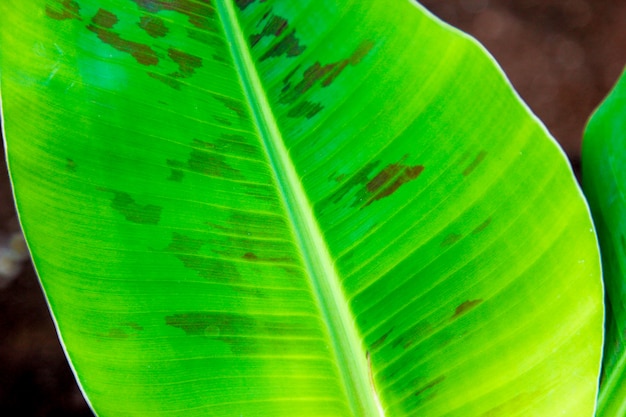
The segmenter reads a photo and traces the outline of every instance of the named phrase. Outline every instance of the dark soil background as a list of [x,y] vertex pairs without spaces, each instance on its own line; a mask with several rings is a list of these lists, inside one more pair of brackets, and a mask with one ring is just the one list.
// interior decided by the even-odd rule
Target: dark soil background
[[[616,81],[626,62],[626,0],[423,0],[423,4],[439,17],[477,37],[498,60],[520,94],[563,146],[576,170],[579,164],[582,132],[587,119]],[[55,333],[54,327],[32,266],[26,262],[14,281],[0,276],[0,406],[2,416],[91,416],[70,371]],[[0,163],[0,243],[19,230],[13,207],[12,198],[5,166]]]

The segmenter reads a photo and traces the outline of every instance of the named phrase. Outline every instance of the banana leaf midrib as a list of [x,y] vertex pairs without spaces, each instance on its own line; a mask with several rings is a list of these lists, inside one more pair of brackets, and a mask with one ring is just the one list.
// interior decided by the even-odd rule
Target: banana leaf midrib
[[286,209],[294,236],[301,251],[309,279],[328,330],[337,365],[354,415],[369,416],[382,416],[383,413],[368,372],[367,356],[360,341],[343,292],[337,272],[304,190],[288,153],[246,41],[239,25],[237,14],[232,0],[222,0],[217,3],[217,9],[246,98]]

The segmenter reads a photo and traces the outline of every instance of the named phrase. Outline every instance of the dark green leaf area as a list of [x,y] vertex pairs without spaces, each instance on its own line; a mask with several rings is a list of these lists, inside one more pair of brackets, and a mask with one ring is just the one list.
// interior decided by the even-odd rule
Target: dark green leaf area
[[251,263],[264,263],[298,265],[292,256],[287,255],[290,251],[290,247],[283,242],[275,242],[270,244],[262,240],[252,240],[247,237],[243,238],[232,235],[225,235],[207,234],[200,238],[192,238],[179,233],[173,232],[172,240],[167,249],[168,252],[178,254],[199,255],[203,247],[210,248],[210,252],[222,257],[226,260],[230,260],[241,264],[242,266]]
[[257,350],[255,345],[250,338],[244,336],[250,333],[256,332],[258,326],[255,319],[249,316],[245,316],[231,313],[210,313],[201,312],[197,313],[191,313],[179,314],[165,317],[165,321],[167,325],[183,330],[189,336],[201,336],[206,337],[226,343],[234,354],[241,354],[250,353]]
[[249,316],[240,315],[231,313],[195,312],[197,313],[187,313],[174,315],[165,317],[166,324],[183,330],[187,335],[194,336],[202,335],[211,336],[245,334],[252,328],[257,326],[255,319]]
[[166,179],[169,181],[176,182],[182,182],[184,178],[184,171],[181,169],[176,168],[172,168],[170,176]]
[[232,98],[216,94],[212,94],[212,97],[221,102],[229,109],[233,111],[237,114],[240,119],[249,119],[248,111],[246,107],[242,102]]
[[70,19],[82,20],[79,13],[80,12],[80,8],[79,4],[75,1],[71,0],[56,0],[49,2],[46,6],[46,15],[51,18],[57,20],[72,20]]
[[75,173],[77,170],[77,166],[74,160],[70,158],[66,158],[66,163],[65,167],[68,172]]
[[172,170],[172,180],[177,181],[182,179],[181,168],[205,175],[217,177],[222,177],[237,180],[243,180],[244,178],[240,171],[234,168],[225,161],[225,155],[215,152],[221,146],[214,144],[194,139],[193,148],[187,161],[183,162],[169,159],[167,163]]
[[125,322],[127,323],[122,323],[117,326],[110,329],[107,335],[109,338],[116,339],[126,339],[135,336],[140,332],[144,330],[144,328],[135,322]]
[[[289,232],[289,227],[282,216],[277,216],[258,215],[243,211],[235,211],[227,217],[227,221],[223,222],[211,221],[207,223],[211,230],[230,236],[231,239],[240,238],[245,238],[278,239]],[[247,244],[246,248],[251,248]]]
[[[299,344],[298,338],[308,338],[319,333],[313,326],[313,322],[290,319],[278,316],[251,316],[227,312],[188,312],[166,316],[165,321],[166,325],[182,330],[187,336],[196,337],[204,337],[211,340],[218,340],[227,344],[234,354],[267,353],[287,353]],[[276,339],[281,339],[277,344]]]
[[233,262],[223,261],[216,253],[211,257],[201,252],[202,247],[211,243],[207,240],[195,239],[178,233],[174,233],[171,242],[166,251],[173,253],[183,264],[187,268],[196,271],[200,277],[205,278],[211,281],[225,282],[235,284],[241,282],[241,275]]
[[[457,306],[453,312],[446,318],[442,318],[434,327],[432,323],[423,321],[399,331],[394,327],[384,333],[377,339],[370,344],[370,351],[374,352],[380,349],[384,346],[393,350],[399,348],[406,350],[424,340],[432,335],[436,327],[453,321],[468,313],[484,302],[484,299],[473,299],[465,301]],[[442,347],[448,343],[453,339],[444,337]]]
[[[263,296],[259,283],[266,284],[270,279],[282,286],[301,286],[303,282],[293,282],[294,275],[301,279],[300,273],[296,273],[299,265],[291,254],[291,248],[283,242],[269,243],[263,240],[253,240],[249,236],[239,237],[234,235],[212,234],[204,234],[199,237],[193,237],[173,232],[171,243],[164,251],[173,255],[187,268],[196,272],[198,276],[214,283],[227,284],[235,291],[259,297]],[[272,270],[271,277],[267,277],[268,270]],[[227,228],[215,228],[221,231]]]
[[[244,136],[238,134],[224,133],[219,137],[211,142],[194,139],[191,144],[192,148],[188,159],[184,162],[173,159],[168,159],[167,164],[171,169],[170,181],[181,182],[184,178],[184,171],[190,171],[204,175],[206,175],[234,180],[243,180],[244,176],[239,169],[235,168],[226,161],[227,156],[236,154],[254,161],[260,161],[264,158],[258,147],[250,143]],[[246,187],[253,188],[251,184]]]
[[131,195],[125,192],[102,188],[98,188],[98,190],[114,194],[111,203],[111,208],[125,217],[125,219],[133,223],[149,225],[157,225],[160,221],[163,208],[159,206],[151,204],[138,204]]

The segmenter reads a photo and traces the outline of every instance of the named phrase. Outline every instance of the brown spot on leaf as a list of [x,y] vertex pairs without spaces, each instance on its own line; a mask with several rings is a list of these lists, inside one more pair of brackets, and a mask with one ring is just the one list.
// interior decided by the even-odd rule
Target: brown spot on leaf
[[110,29],[114,27],[118,23],[118,19],[116,15],[108,11],[103,9],[99,9],[96,15],[92,19],[92,23],[103,28]]
[[342,72],[348,65],[355,66],[360,63],[365,56],[370,52],[374,45],[372,41],[366,40],[362,42],[348,59],[338,62],[336,65],[326,78],[323,80],[321,85],[324,87],[331,85],[334,81]]
[[[236,4],[239,8],[239,9],[243,11],[244,10],[250,5],[256,1],[258,0],[235,0]],[[258,2],[263,3],[267,0],[261,0]]]
[[[279,99],[280,103],[286,104],[295,101],[319,82],[322,87],[327,87],[332,84],[348,65],[354,66],[360,63],[373,47],[374,43],[368,39],[362,42],[348,58],[335,62],[323,65],[317,61],[304,70],[301,81],[292,88],[282,93]],[[282,82],[288,85],[293,74],[290,74]]]
[[431,324],[427,323],[419,323],[408,330],[400,337],[395,340],[392,344],[392,348],[395,348],[399,346],[406,350],[412,346],[416,343],[429,335],[433,332],[433,328]]
[[211,5],[210,0],[133,0],[141,9],[153,13],[157,13],[161,11],[172,11],[180,13],[188,17],[189,22],[196,28],[215,31],[215,10]]
[[[330,86],[342,73],[349,66],[354,66],[361,62],[364,57],[370,52],[374,45],[371,40],[366,40],[361,43],[349,57],[336,62],[323,65],[319,62],[315,62],[304,70],[302,80],[298,83],[292,86],[292,77],[299,66],[283,80],[284,86],[278,101],[282,104],[293,104],[312,88],[318,84],[322,88]],[[306,100],[294,105],[287,116],[294,118],[307,116],[306,117],[311,118],[324,108],[320,103],[311,102]]]
[[196,69],[202,67],[202,60],[201,58],[181,51],[174,48],[168,48],[168,55],[173,61],[177,63],[179,67],[179,71],[171,74],[173,77],[180,78],[184,78],[191,77],[194,73]]
[[162,19],[154,16],[143,15],[140,20],[139,25],[150,37],[157,38],[166,36],[169,31]]
[[477,234],[485,230],[490,224],[493,218],[489,217],[482,223],[472,231],[472,234]]
[[281,263],[292,263],[295,261],[291,258],[287,257],[278,257],[260,258],[255,254],[251,252],[247,252],[241,257],[244,259],[250,261],[255,261],[253,262],[260,261],[274,263],[278,264]]
[[333,63],[325,65],[321,65],[318,61],[304,70],[302,81],[289,90],[283,92],[280,97],[279,101],[284,104],[290,103],[298,99],[303,94],[309,90],[320,80],[325,76],[333,71],[337,67],[338,63]]
[[228,119],[227,118],[215,115],[213,115],[213,117],[216,121],[222,125],[231,126],[232,124],[232,122]]
[[445,247],[450,246],[456,243],[460,240],[461,240],[463,236],[459,234],[454,233],[450,233],[441,243],[441,247]]
[[67,158],[66,161],[66,168],[68,171],[73,173],[76,172],[76,168],[77,169],[75,161],[69,158]]
[[485,158],[487,154],[487,152],[485,151],[481,151],[472,162],[467,166],[463,172],[463,176],[467,176],[471,174]]
[[445,376],[440,376],[415,392],[414,397],[418,397],[422,395],[426,392],[433,389],[436,386],[442,383],[446,378]]
[[336,191],[324,200],[322,201],[322,205],[328,204],[330,202],[337,204],[355,187],[364,186],[368,181],[369,174],[380,164],[380,161],[375,161],[369,163],[350,178]]
[[475,300],[469,300],[464,302],[457,307],[451,319],[455,319],[465,314],[479,305],[484,301],[481,299],[477,299]]
[[306,46],[300,45],[299,39],[295,36],[295,31],[292,31],[275,44],[261,56],[260,61],[262,62],[270,58],[274,57],[278,57],[282,55],[286,55],[288,57],[294,57],[300,55],[306,48]]
[[143,327],[138,324],[135,322],[128,322],[123,325],[126,326],[136,331],[143,331]]
[[87,26],[87,29],[96,34],[101,41],[109,45],[122,52],[127,53],[134,57],[138,63],[146,66],[157,65],[159,61],[156,52],[147,45],[127,40],[122,39],[120,35],[110,30],[114,26],[117,21],[117,17],[113,14],[103,9],[99,9],[97,13],[92,19],[92,23]]
[[128,221],[139,224],[154,225],[158,224],[160,222],[161,214],[163,209],[162,207],[150,204],[143,205],[139,204],[132,198],[130,194],[113,190],[98,188],[101,191],[109,192],[115,194],[111,202],[111,207],[116,211],[124,216]]
[[377,349],[383,345],[386,340],[393,331],[394,329],[392,328],[384,334],[371,345],[371,350],[373,351]]
[[349,58],[350,65],[354,66],[360,63],[369,53],[374,46],[374,42],[370,40],[364,40],[357,48]]
[[252,47],[256,46],[259,41],[264,37],[271,36],[279,37],[288,26],[288,21],[282,17],[275,15],[271,15],[269,19],[260,33],[250,35],[249,40],[250,44]]
[[47,4],[45,11],[47,16],[53,19],[58,20],[69,20],[73,19],[78,20],[82,20],[80,16],[80,6],[76,1],[72,0],[56,0]]
[[407,157],[406,155],[397,163],[393,163],[388,165],[380,171],[370,180],[369,177],[372,172],[380,163],[380,161],[375,161],[369,163],[343,184],[340,188],[327,198],[320,204],[328,204],[330,201],[336,204],[355,187],[359,187],[352,205],[354,207],[361,205],[361,208],[368,206],[374,202],[389,196],[396,192],[401,186],[416,179],[425,168],[420,165],[410,166],[402,163]]
[[164,75],[151,72],[147,72],[149,76],[177,90],[181,90],[181,83],[177,79],[188,78],[194,75],[196,69],[202,67],[203,63],[201,58],[184,52],[174,48],[168,48],[168,55],[178,66],[180,70]]
[[288,117],[295,118],[305,117],[309,119],[319,113],[323,108],[322,104],[304,100],[306,101],[302,101],[291,108],[287,114]]
[[[389,196],[396,192],[402,185],[414,180],[423,172],[424,168],[422,165],[409,166],[405,165],[401,161],[387,166],[370,181],[366,184],[367,192],[373,195],[364,206],[368,206],[374,202]],[[403,160],[407,157],[405,156]]]
[[251,261],[255,261],[259,259],[254,253],[248,252],[241,257],[244,259]]

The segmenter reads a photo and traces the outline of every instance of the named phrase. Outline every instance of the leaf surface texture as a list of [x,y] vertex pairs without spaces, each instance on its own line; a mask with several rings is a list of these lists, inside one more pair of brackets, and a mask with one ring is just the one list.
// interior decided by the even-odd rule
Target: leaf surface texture
[[474,42],[407,1],[153,0],[8,0],[0,4],[0,83],[9,163],[22,224],[67,353],[93,408],[102,416],[417,416],[590,416],[593,412],[602,337],[602,298],[596,242],[587,210],[562,152],[519,99],[491,58]]

